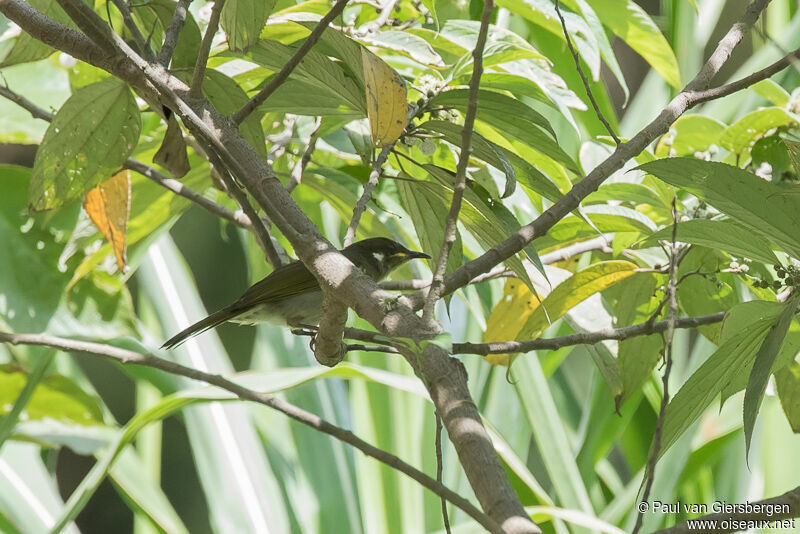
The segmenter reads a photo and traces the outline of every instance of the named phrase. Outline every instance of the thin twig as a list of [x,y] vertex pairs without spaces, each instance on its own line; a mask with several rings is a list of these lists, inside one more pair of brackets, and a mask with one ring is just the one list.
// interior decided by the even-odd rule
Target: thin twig
[[291,172],[290,178],[286,186],[287,191],[291,193],[294,189],[301,182],[304,171],[310,161],[316,146],[317,141],[322,122],[322,117],[315,118],[315,124],[310,134],[308,143],[301,157],[298,159]]
[[283,265],[283,260],[273,243],[271,235],[264,222],[258,215],[256,211],[250,203],[245,192],[238,186],[232,176],[224,166],[220,158],[215,154],[209,151],[208,155],[218,171],[226,187],[228,193],[237,203],[250,220],[252,225],[252,229],[257,241],[264,252],[269,263],[275,268]]
[[366,209],[369,201],[372,199],[372,191],[377,186],[379,178],[382,172],[382,168],[388,157],[391,152],[391,146],[389,147],[384,147],[373,162],[369,178],[355,207],[343,241],[345,247],[350,245],[354,242],[357,229],[362,215]]
[[158,62],[166,68],[169,64],[180,34],[184,26],[187,16],[189,6],[193,0],[178,0],[171,21],[170,25],[166,31],[163,44],[158,56]]
[[137,160],[129,158],[123,165],[124,168],[137,172],[170,191],[195,203],[210,213],[248,230],[255,231],[250,218],[242,211],[234,211],[211,200],[177,180],[169,178],[154,168]]
[[[483,343],[452,343],[452,354],[470,354],[481,355],[511,353],[525,353],[537,350],[556,350],[567,346],[584,345],[590,345],[607,340],[623,340],[635,337],[660,333],[668,331],[669,320],[651,322],[648,321],[625,327],[600,329],[595,331],[578,333],[551,338],[539,338],[534,340],[518,341],[502,341]],[[674,328],[679,329],[695,328],[701,326],[722,322],[726,316],[726,312],[718,312],[712,314],[680,318],[676,318],[674,322]],[[391,345],[391,341],[377,332],[362,329],[346,328],[343,333],[345,338],[387,346]],[[303,335],[313,336],[315,332],[311,331]],[[396,352],[391,350],[384,352]]]
[[208,373],[160,358],[151,354],[144,354],[108,345],[93,342],[74,340],[43,334],[15,334],[0,331],[0,342],[16,345],[20,344],[50,347],[67,352],[87,354],[117,361],[124,364],[145,366],[161,370],[171,374],[201,381],[232,393],[239,398],[268,406],[307,426],[331,436],[356,448],[365,454],[405,474],[437,495],[442,496],[475,520],[490,532],[502,534],[503,530],[494,520],[479,510],[467,500],[427,475],[390,453],[365,442],[350,431],[334,425],[314,414],[306,411],[275,396],[246,388],[222,376]]
[[149,61],[152,61],[155,57],[148,42],[141,33],[139,29],[136,25],[133,19],[132,14],[126,0],[112,0],[115,6],[117,7],[121,14],[125,25],[130,32],[134,40],[140,48],[144,57]]
[[[211,200],[177,180],[169,178],[154,168],[135,159],[129,158],[122,167],[139,173],[168,190],[195,203],[210,213],[248,230],[256,232],[250,218],[242,211],[233,211]],[[0,95],[12,101],[30,113],[35,118],[51,122],[54,116],[51,112],[45,110],[24,97],[12,91],[7,86],[0,86]]]
[[344,9],[348,0],[338,0],[332,8],[319,22],[290,59],[275,76],[271,78],[264,88],[230,117],[235,124],[239,124],[267,99],[270,95],[282,85],[304,57],[318,41],[327,27]]
[[[655,468],[659,458],[666,409],[669,402],[669,382],[673,361],[673,342],[678,310],[677,297],[677,270],[679,249],[677,243],[677,237],[678,217],[676,203],[676,197],[672,199],[672,213],[673,221],[670,252],[669,277],[667,288],[667,297],[669,303],[666,334],[666,345],[665,356],[666,364],[663,377],[663,393],[652,444],[645,469],[645,485],[641,501],[647,504],[654,480]],[[638,534],[642,526],[645,511],[642,507],[638,507],[638,514],[633,534]]]
[[555,10],[560,20],[564,36],[568,47],[573,57],[579,75],[582,81],[588,97],[598,118],[618,146],[622,142],[616,134],[610,124],[605,118],[600,109],[596,101],[590,88],[588,80],[584,73],[580,63],[580,59],[575,49],[568,31],[565,20],[560,10],[560,2],[557,0],[555,2]]
[[364,25],[353,32],[357,37],[365,37],[372,33],[379,31],[383,26],[387,24],[396,5],[398,4],[399,0],[387,0],[380,8],[379,16],[375,20],[367,22]]
[[733,82],[714,88],[693,92],[688,95],[691,100],[691,107],[729,95],[751,86],[758,82],[768,78],[779,72],[789,66],[794,64],[800,56],[800,48],[797,48],[772,64],[760,70]]
[[477,113],[479,88],[483,69],[483,55],[486,43],[490,21],[495,3],[491,0],[484,0],[483,8],[477,40],[472,53],[473,59],[473,70],[469,84],[468,100],[462,132],[461,149],[457,165],[451,205],[445,220],[444,235],[429,291],[423,309],[423,322],[430,322],[433,317],[435,305],[442,295],[444,287],[444,276],[448,262],[449,255],[457,236],[457,224],[466,185],[467,168],[472,150],[472,137],[475,119]]
[[202,94],[202,87],[209,55],[214,37],[218,29],[221,13],[224,6],[225,0],[215,0],[206,30],[201,43],[194,69],[192,79],[190,86],[190,95],[196,96]]
[[[435,453],[437,465],[436,474],[436,480],[442,484],[443,466],[442,443],[442,432],[443,426],[441,418],[437,412],[435,412]],[[444,526],[446,534],[451,534],[451,530],[446,499],[441,498],[441,508]]]
[[[547,265],[566,260],[583,253],[598,250],[605,252],[612,252],[608,244],[613,238],[613,234],[605,234],[592,239],[571,244],[551,252],[540,254],[540,260],[543,265]],[[419,290],[430,286],[431,281],[426,279],[413,279],[409,280],[396,280],[379,282],[379,286],[383,289],[392,290]],[[471,279],[468,285],[472,285],[503,277],[516,277],[515,273],[501,264],[488,272]]]

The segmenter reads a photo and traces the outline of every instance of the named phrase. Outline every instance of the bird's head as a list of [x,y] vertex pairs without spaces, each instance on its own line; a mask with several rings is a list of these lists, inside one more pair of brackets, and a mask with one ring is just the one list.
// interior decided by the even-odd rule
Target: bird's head
[[424,253],[409,250],[399,243],[387,238],[378,237],[366,239],[355,243],[345,248],[343,254],[372,278],[377,281],[381,280],[396,268],[410,260],[418,258],[430,259],[430,256]]

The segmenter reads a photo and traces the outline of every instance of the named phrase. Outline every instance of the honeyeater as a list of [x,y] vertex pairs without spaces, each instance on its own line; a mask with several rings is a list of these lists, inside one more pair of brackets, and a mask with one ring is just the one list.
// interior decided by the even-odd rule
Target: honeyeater
[[[173,348],[189,338],[228,321],[244,324],[253,324],[263,322],[293,327],[318,324],[322,316],[322,293],[317,280],[301,261],[295,261],[276,269],[266,277],[253,285],[238,299],[230,305],[197,322],[166,341],[161,348]],[[343,255],[375,281],[381,280],[393,270],[408,261],[417,258],[431,259],[429,255],[411,250],[388,238],[370,238],[355,243],[342,250]]]

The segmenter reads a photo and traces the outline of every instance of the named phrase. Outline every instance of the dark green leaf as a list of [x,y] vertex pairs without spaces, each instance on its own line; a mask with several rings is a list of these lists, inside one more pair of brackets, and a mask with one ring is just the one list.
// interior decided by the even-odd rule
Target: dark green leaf
[[796,257],[800,257],[800,236],[797,231],[800,226],[800,214],[796,197],[788,193],[782,188],[736,167],[720,163],[684,158],[669,158],[644,164],[638,168],[652,174],[670,184],[683,189],[706,201],[717,209],[769,241],[775,243]]
[[760,405],[776,358],[782,346],[794,313],[800,300],[800,292],[795,292],[785,304],[783,310],[772,325],[757,353],[745,392],[743,418],[747,455],[749,455],[752,434]]
[[[767,242],[749,232],[743,227],[730,220],[718,220],[695,219],[678,223],[677,234],[677,241],[688,243],[725,251],[736,256],[750,258],[771,265],[779,262]],[[659,240],[671,240],[672,232],[672,226],[661,229],[638,243],[637,247],[644,247],[655,246]]]
[[794,361],[775,373],[776,383],[778,395],[780,399],[782,407],[792,429],[795,433],[800,434],[800,363]]

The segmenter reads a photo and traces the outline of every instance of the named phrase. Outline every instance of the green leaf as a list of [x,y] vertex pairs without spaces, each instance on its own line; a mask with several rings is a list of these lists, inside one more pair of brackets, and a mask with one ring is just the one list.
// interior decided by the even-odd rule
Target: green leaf
[[436,68],[444,68],[445,64],[442,58],[425,39],[416,35],[403,31],[381,31],[372,37],[365,40],[367,44],[380,47],[397,52],[401,53],[423,65]]
[[669,158],[644,164],[638,168],[649,173],[674,186],[679,187],[697,196],[768,241],[776,243],[796,257],[800,257],[800,237],[796,231],[800,226],[800,215],[796,197],[786,193],[784,189],[736,167],[716,162],[710,162],[684,158]]
[[[540,113],[519,100],[497,92],[485,90],[479,90],[477,99],[478,103],[477,117],[486,122],[502,129],[504,125],[513,120],[520,120],[526,122],[526,127],[543,128],[552,138],[556,137],[554,130],[547,119]],[[468,103],[469,89],[454,89],[443,91],[430,100],[429,105],[434,106],[452,107],[465,113]],[[498,116],[506,115],[505,120],[499,123],[495,122]]]
[[[41,420],[47,418],[52,418],[58,421],[75,423],[85,425],[94,425],[103,424],[103,416],[96,400],[85,392],[71,380],[64,376],[54,374],[43,378],[37,385],[28,403],[24,409],[24,420]],[[7,414],[17,397],[23,389],[28,379],[28,375],[18,368],[6,366],[0,366],[0,413]]]
[[783,343],[800,299],[800,292],[795,292],[785,304],[783,310],[772,325],[756,355],[745,392],[743,418],[747,455],[749,455],[752,434],[759,409],[774,363]]
[[[472,155],[481,159],[504,173],[506,181],[503,197],[510,195],[514,191],[516,183],[516,173],[501,147],[492,143],[473,130],[471,141]],[[428,121],[420,125],[421,129],[441,134],[446,141],[460,148],[461,142],[462,126],[445,121],[435,121]]]
[[[23,64],[3,69],[3,75],[8,81],[9,88],[17,93],[23,95],[44,109],[57,109],[71,95],[68,77],[64,70],[49,61],[40,61],[33,63]],[[0,98],[0,142],[7,143],[38,144],[41,140],[49,123],[41,120],[32,120],[30,113],[6,98]]]
[[29,194],[30,209],[40,211],[59,207],[65,203],[82,197],[86,192],[113,175],[132,152],[137,143],[141,126],[139,111],[134,98],[127,84],[114,78],[109,78],[100,82],[78,89],[57,112],[46,133],[35,159]]
[[783,410],[794,433],[800,434],[800,363],[794,361],[775,373],[777,390]]
[[563,419],[556,406],[551,389],[544,375],[537,357],[533,356],[519,360],[511,369],[514,387],[522,405],[526,419],[532,430],[537,445],[559,501],[566,508],[572,508],[594,515],[587,489],[581,478]]
[[275,5],[276,0],[228,0],[224,4],[220,18],[221,25],[228,37],[228,45],[231,50],[238,52],[246,52],[259,38],[260,33]]
[[677,61],[671,47],[657,26],[645,11],[632,0],[587,0],[603,23],[640,55],[661,75],[668,84],[675,88],[680,88],[680,75]]
[[739,153],[750,145],[758,138],[764,135],[771,129],[797,122],[797,117],[782,108],[776,107],[767,107],[748,113],[727,128],[720,138],[720,144],[725,148],[735,153]]
[[[54,49],[33,37],[25,31],[21,31],[8,52],[0,62],[0,68],[6,67],[18,64],[37,61],[48,57],[53,53]],[[71,28],[75,27],[72,21],[55,0],[29,0],[29,4],[38,12],[61,24]]]
[[[363,85],[358,84],[356,74],[348,73],[339,63],[330,61],[329,57],[318,51],[312,49],[296,67],[289,79],[293,79],[313,85],[318,88],[337,98],[350,109],[359,110],[362,116],[366,116],[366,103]],[[289,46],[273,41],[261,39],[250,49],[248,55],[251,60],[275,72],[279,71],[295,52],[297,47],[293,45]],[[264,105],[269,110],[269,99]]]
[[[449,208],[450,202],[439,202],[436,197],[424,194],[424,191],[413,183],[404,181],[397,181],[397,187],[405,207],[410,217],[419,240],[422,250],[432,257],[432,264],[437,266],[444,235],[444,224]],[[456,240],[448,258],[446,274],[461,266],[463,262],[463,254],[460,234],[457,233]]]
[[[32,373],[26,379],[23,387],[17,391],[15,400],[12,392],[12,398],[4,400],[13,400],[13,405],[9,410],[5,407],[10,405],[5,403],[1,409],[5,412],[0,419],[0,449],[3,444],[11,435],[23,411],[28,405],[36,389],[53,360],[54,353],[51,350],[48,354],[41,357]],[[3,382],[5,377],[0,369],[0,382]]]
[[[677,226],[677,241],[722,250],[736,256],[750,258],[771,265],[779,262],[767,243],[731,220],[718,220],[695,219],[681,222]],[[657,242],[663,240],[672,240],[672,227],[666,227],[651,235],[636,244],[637,247],[645,247],[656,246]]]
[[[735,376],[752,363],[763,340],[783,306],[771,309],[770,313],[759,315],[745,326],[737,329],[733,335],[729,336],[709,358],[691,375],[671,400],[665,412],[662,443],[660,454],[663,455],[685,430],[688,429],[714,399]],[[765,303],[758,301],[739,304],[736,308],[744,314],[748,308],[759,307]]]
[[[561,9],[570,37],[579,54],[589,68],[592,78],[597,80],[600,72],[600,52],[596,34],[590,29],[585,20],[578,15]],[[497,5],[517,14],[552,33],[561,39],[565,40],[561,24],[552,3],[544,0],[498,0]]]
[[766,79],[758,82],[750,87],[750,89],[760,96],[768,101],[775,106],[784,107],[788,104],[790,98],[790,94],[772,79]]
[[[481,246],[487,249],[504,240],[508,234],[502,222],[470,190],[466,190],[460,214],[460,220],[468,231],[476,238]],[[414,185],[422,190],[422,194],[432,196],[437,202],[448,205],[452,189],[452,177],[442,172],[443,170],[431,165],[425,165],[426,170],[440,183],[416,181]],[[530,287],[531,283],[524,266],[518,257],[514,256],[506,260],[506,264]]]
[[[672,124],[669,135],[661,137],[656,147],[655,153],[659,157],[693,155],[697,152],[702,152],[708,149],[711,145],[720,143],[720,137],[726,129],[726,125],[720,121],[712,118],[700,115],[684,115]],[[667,144],[670,139],[672,144]]]
[[[218,111],[229,116],[235,112],[249,100],[247,94],[230,78],[217,70],[207,70],[203,85],[203,92]],[[240,124],[239,129],[242,135],[263,159],[267,159],[267,153],[263,130],[258,116],[252,113]]]
[[550,324],[565,314],[572,308],[592,295],[602,291],[623,280],[636,274],[636,265],[626,261],[606,261],[593,264],[577,272],[553,289],[530,316],[518,335],[516,339],[533,339],[540,336]]
[[[167,28],[169,28],[175,8],[175,3],[171,0],[148,0],[147,2],[131,4],[131,10],[135,21],[140,28],[147,28],[150,33],[148,36],[151,43],[162,43]],[[199,28],[191,12],[187,12],[186,18],[173,52],[170,65],[172,69],[188,68],[193,69],[195,65],[197,54],[201,41],[201,36]]]
[[43,331],[55,311],[68,280],[68,275],[59,271],[59,261],[66,238],[72,230],[80,208],[76,206],[60,211],[55,214],[64,224],[58,224],[53,218],[46,224],[46,214],[27,215],[25,209],[31,173],[30,169],[11,165],[0,165],[0,189],[3,193],[0,197],[0,241],[5,249],[0,258],[0,322],[4,322],[17,331]]

